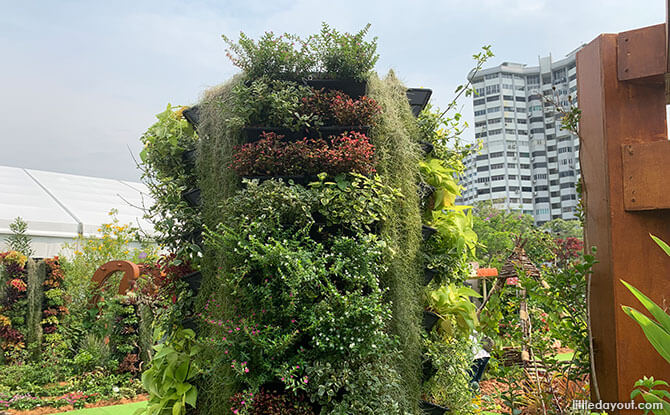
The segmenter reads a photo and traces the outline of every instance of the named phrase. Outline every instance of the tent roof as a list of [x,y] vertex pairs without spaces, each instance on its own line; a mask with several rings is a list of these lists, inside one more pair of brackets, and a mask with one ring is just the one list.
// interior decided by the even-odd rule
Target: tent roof
[[98,233],[97,229],[104,223],[110,223],[109,212],[113,209],[118,210],[118,218],[121,224],[129,223],[139,227],[149,234],[154,233],[151,224],[143,218],[142,206],[150,206],[153,202],[145,185],[141,183],[74,175],[36,170],[0,166],[0,234],[10,234],[9,225],[19,216],[28,223],[28,234],[32,236],[75,237],[79,234],[90,236]]

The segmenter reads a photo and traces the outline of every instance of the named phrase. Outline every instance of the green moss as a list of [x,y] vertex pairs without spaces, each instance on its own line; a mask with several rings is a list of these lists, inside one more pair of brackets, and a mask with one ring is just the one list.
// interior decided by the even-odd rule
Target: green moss
[[42,313],[43,291],[43,284],[46,277],[46,264],[42,261],[36,262],[30,259],[26,263],[27,273],[27,294],[26,345],[33,354],[33,358],[38,358],[40,352],[40,348],[42,333],[41,325]]
[[391,71],[384,80],[372,75],[368,85],[368,95],[381,105],[382,111],[379,124],[371,133],[377,159],[377,170],[385,184],[400,189],[404,196],[391,210],[382,232],[384,239],[389,243],[390,251],[388,262],[389,270],[383,279],[390,291],[390,300],[393,305],[393,316],[391,332],[398,336],[402,353],[397,362],[397,371],[403,374],[404,388],[407,392],[404,407],[411,412],[415,412],[420,393],[420,367],[422,346],[419,325],[421,310],[420,270],[421,224],[417,186],[419,180],[418,163],[420,156],[420,148],[413,138],[417,136],[416,122],[412,115],[406,96],[406,88]]
[[[239,130],[232,129],[226,121],[232,117],[231,98],[232,88],[240,82],[240,77],[235,77],[226,83],[206,91],[200,103],[200,124],[198,130],[199,137],[197,162],[198,184],[201,190],[203,226],[214,230],[222,218],[220,207],[226,199],[234,194],[240,188],[240,181],[232,170],[228,168],[231,161],[234,146],[240,142]],[[199,413],[203,415],[217,415],[229,410],[229,399],[237,390],[227,381],[229,369],[213,370],[209,369],[198,382],[199,394],[198,403]],[[225,253],[205,248],[201,265],[203,277],[201,288],[195,303],[196,310],[201,311],[208,299],[214,297],[218,303],[225,305],[227,296],[217,278],[218,269],[225,266]],[[203,324],[198,333],[201,339],[209,335],[207,326]],[[202,360],[216,361],[218,357],[209,355],[206,348]]]

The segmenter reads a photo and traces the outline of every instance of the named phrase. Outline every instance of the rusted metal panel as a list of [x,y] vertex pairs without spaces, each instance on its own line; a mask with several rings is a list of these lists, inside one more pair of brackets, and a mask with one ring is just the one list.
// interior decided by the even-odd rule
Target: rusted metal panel
[[622,149],[624,189],[624,206],[627,211],[635,211],[665,209],[670,209],[670,140],[648,143],[638,143],[624,144]]
[[618,78],[620,81],[645,79],[654,82],[662,83],[668,67],[668,54],[666,46],[666,24],[661,24],[620,33],[617,39]]
[[[625,207],[623,151],[627,145],[660,142],[667,143],[665,115],[665,93],[663,85],[640,82],[620,82],[617,64],[617,42],[623,38],[619,35],[601,35],[581,50],[577,56],[578,99],[582,115],[580,124],[582,144],[580,152],[584,189],[586,247],[597,246],[597,258],[599,262],[594,268],[591,289],[591,318],[595,357],[596,378],[601,400],[622,402],[629,401],[629,395],[636,380],[646,376],[662,378],[670,372],[670,365],[662,359],[649,343],[637,324],[622,312],[621,305],[640,306],[619,280],[627,280],[660,304],[670,299],[670,260],[650,239],[649,232],[670,241],[670,210],[628,211]],[[634,414],[634,411],[620,411],[619,414]],[[644,61],[636,67],[645,68]]]

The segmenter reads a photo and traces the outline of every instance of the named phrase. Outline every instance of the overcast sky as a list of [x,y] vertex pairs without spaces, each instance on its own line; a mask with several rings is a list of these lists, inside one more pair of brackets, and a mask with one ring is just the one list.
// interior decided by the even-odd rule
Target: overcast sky
[[[482,45],[491,44],[496,55],[490,67],[508,61],[537,65],[537,57],[551,54],[556,60],[605,31],[611,33],[664,22],[665,0],[416,0],[396,1],[334,0],[139,1],[32,1],[0,0],[0,165],[13,166],[103,177],[136,180],[140,177],[129,151],[137,154],[141,148],[139,137],[166,104],[194,104],[204,89],[227,79],[238,70],[225,58],[222,32],[234,38],[241,30],[254,37],[267,30],[305,34],[317,32],[322,20],[343,31],[356,31],[370,21],[372,34],[379,37],[379,73],[385,73],[392,67],[408,86],[433,88],[433,103],[440,105],[448,101],[473,64],[471,57]],[[468,101],[462,111],[468,120],[473,116]]]

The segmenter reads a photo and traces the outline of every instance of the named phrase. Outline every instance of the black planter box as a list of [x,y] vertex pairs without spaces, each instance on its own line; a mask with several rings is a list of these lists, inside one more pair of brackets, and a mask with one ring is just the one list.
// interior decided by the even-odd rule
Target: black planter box
[[327,138],[331,136],[339,136],[346,132],[352,131],[368,135],[371,126],[327,126],[325,127],[315,128],[293,131],[285,128],[265,127],[245,127],[243,130],[245,143],[252,143],[260,140],[263,132],[269,133],[271,132],[283,136],[282,141],[291,142],[301,140],[304,138]]
[[418,192],[421,199],[426,199],[428,198],[435,192],[436,188],[424,182],[420,182],[418,185]]
[[187,121],[192,125],[194,129],[197,129],[199,122],[200,118],[200,114],[199,107],[197,106],[193,106],[183,111],[182,114]]
[[425,242],[427,240],[438,231],[436,228],[425,225],[422,225],[422,236]]
[[250,143],[260,140],[262,133],[274,133],[283,136],[282,140],[287,142],[300,140],[309,135],[307,130],[303,130],[293,131],[287,128],[271,127],[243,127],[245,142]]
[[242,176],[243,179],[252,180],[256,180],[260,183],[269,180],[280,180],[286,183],[293,181],[294,184],[306,185],[319,179],[315,176],[308,176],[302,175],[300,176]]
[[202,281],[202,276],[201,272],[197,271],[186,275],[181,278],[187,285],[189,289],[196,293],[199,291]]
[[434,145],[432,143],[425,141],[420,141],[419,143],[424,154],[427,155],[431,153],[434,149]]
[[305,85],[309,86],[316,89],[338,90],[343,92],[354,99],[358,99],[366,94],[367,86],[367,81],[359,81],[351,79],[304,79],[303,81]]
[[429,402],[425,401],[422,400],[419,405],[420,409],[422,410],[423,414],[432,415],[443,415],[444,413],[449,411],[449,409]]
[[433,312],[428,311],[424,311],[423,314],[422,325],[425,330],[429,332],[430,332],[437,322],[439,321],[440,317],[439,315]]
[[182,321],[181,324],[182,328],[186,329],[190,329],[194,331],[195,333],[197,330],[197,319],[194,317],[188,317]]
[[427,381],[437,373],[437,368],[435,368],[431,361],[427,360],[422,363],[422,381],[425,382]]
[[182,161],[186,166],[190,167],[194,167],[196,162],[196,151],[197,150],[193,149],[192,150],[188,150],[183,152],[182,155]]
[[437,274],[437,270],[429,268],[425,268],[424,273],[424,281],[423,279],[424,286],[427,286],[433,279]]
[[182,194],[182,198],[187,201],[188,204],[192,207],[197,207],[201,205],[201,190],[199,189],[190,189],[192,190],[184,191]]
[[321,127],[317,129],[313,129],[314,133],[319,136],[325,138],[332,136],[339,136],[346,132],[357,132],[363,134],[367,136],[370,130],[370,126],[329,126]]
[[424,88],[411,88],[406,91],[407,97],[414,116],[417,117],[420,113],[427,105],[432,94],[432,90]]
[[183,235],[183,240],[197,245],[201,247],[203,246],[203,236],[202,234],[203,230],[199,229]]

